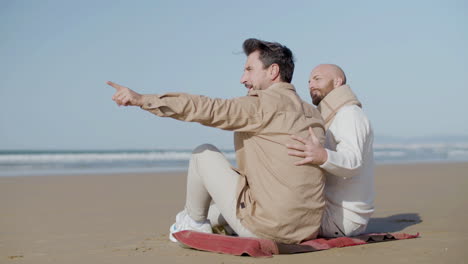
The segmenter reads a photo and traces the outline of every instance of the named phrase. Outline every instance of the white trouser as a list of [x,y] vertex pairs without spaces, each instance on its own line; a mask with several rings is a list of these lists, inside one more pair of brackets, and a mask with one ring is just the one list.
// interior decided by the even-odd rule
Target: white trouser
[[352,236],[356,236],[364,233],[368,224],[360,224],[344,218],[343,215],[343,208],[334,206],[330,206],[327,204],[324,211],[321,224],[319,235],[323,237],[335,237]]
[[[257,237],[243,226],[236,215],[236,192],[238,182],[241,176],[231,168],[231,164],[215,146],[207,144],[196,147],[192,154],[189,166],[187,180],[187,192],[185,208],[190,217],[197,221],[203,221],[209,218],[212,226],[228,224],[240,237]],[[213,202],[210,208],[211,201]]]

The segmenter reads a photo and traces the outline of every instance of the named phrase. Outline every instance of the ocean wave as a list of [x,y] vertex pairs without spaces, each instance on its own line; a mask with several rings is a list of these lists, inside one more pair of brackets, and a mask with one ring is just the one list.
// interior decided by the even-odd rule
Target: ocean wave
[[[0,164],[25,163],[46,163],[61,162],[65,163],[72,162],[108,162],[131,161],[189,161],[192,152],[168,151],[166,152],[138,152],[128,153],[124,152],[122,153],[66,153],[52,154],[48,153],[22,154],[8,154],[0,155]],[[227,152],[225,155],[228,159],[234,159],[236,154]]]
[[374,152],[374,156],[375,158],[388,157],[402,157],[407,156],[407,153],[403,151],[376,151]]
[[461,143],[421,143],[399,144],[374,144],[374,150],[385,149],[410,149],[414,150],[427,149],[446,149],[459,148],[468,149],[468,143],[464,142],[459,142]]
[[[191,150],[170,150],[163,150],[95,151],[0,151],[0,176],[48,174],[59,173],[63,174],[80,172],[100,172],[104,173],[122,171],[153,171],[184,170],[188,168],[190,158],[192,154]],[[402,163],[426,161],[468,161],[468,144],[411,144],[407,145],[399,144],[386,144],[384,145],[375,145],[374,152],[376,163]],[[222,150],[227,159],[235,166],[235,150]]]

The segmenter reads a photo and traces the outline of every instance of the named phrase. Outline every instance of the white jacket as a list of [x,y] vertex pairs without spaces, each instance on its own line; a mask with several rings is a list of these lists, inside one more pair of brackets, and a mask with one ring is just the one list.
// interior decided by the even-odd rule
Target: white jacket
[[326,196],[327,206],[334,207],[333,210],[339,210],[343,208],[343,217],[348,220],[361,224],[367,224],[371,215],[374,211],[374,169],[373,146],[373,131],[369,121],[361,108],[356,105],[349,105],[343,107],[339,110],[326,133],[326,140],[325,147],[328,154],[328,160],[321,166],[326,172],[325,198]]

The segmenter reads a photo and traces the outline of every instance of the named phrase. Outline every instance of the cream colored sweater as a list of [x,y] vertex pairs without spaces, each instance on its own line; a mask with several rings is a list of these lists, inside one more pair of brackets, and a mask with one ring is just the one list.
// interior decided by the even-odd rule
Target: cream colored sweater
[[326,179],[325,194],[327,206],[334,207],[334,210],[342,208],[345,219],[361,224],[367,224],[371,215],[374,211],[374,168],[373,145],[373,131],[369,121],[361,108],[356,105],[347,105],[339,109],[328,130],[327,129],[325,148],[327,149],[328,159],[321,167],[326,170]]

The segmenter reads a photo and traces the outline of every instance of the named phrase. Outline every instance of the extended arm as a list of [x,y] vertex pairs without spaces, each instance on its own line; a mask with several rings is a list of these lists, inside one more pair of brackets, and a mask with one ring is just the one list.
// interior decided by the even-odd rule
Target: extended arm
[[162,95],[145,95],[139,94],[128,88],[108,81],[108,84],[116,89],[113,99],[118,105],[129,106],[140,106],[141,108],[161,117],[169,117],[184,121],[193,122],[197,122],[203,125],[234,131],[256,131],[261,125],[261,114],[258,107],[259,105],[258,98],[253,96],[248,96],[231,99],[215,99],[199,95],[194,95],[183,93],[170,93]]

